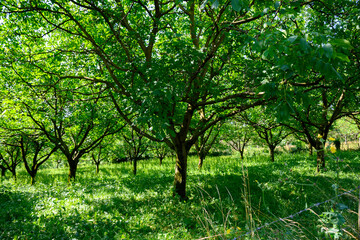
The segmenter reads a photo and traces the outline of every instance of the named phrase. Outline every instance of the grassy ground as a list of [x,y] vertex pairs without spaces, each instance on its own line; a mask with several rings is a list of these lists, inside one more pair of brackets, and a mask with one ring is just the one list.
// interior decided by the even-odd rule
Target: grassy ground
[[[67,186],[67,169],[44,168],[39,171],[36,186],[29,186],[29,178],[23,170],[19,171],[16,184],[9,178],[1,179],[0,192],[0,239],[199,239],[209,237],[213,239],[290,239],[327,239],[325,232],[333,231],[332,238],[352,239],[351,234],[356,236],[357,226],[358,191],[343,195],[338,200],[338,210],[332,212],[335,203],[328,202],[283,221],[278,220],[318,203],[334,197],[335,187],[339,186],[338,194],[354,188],[360,184],[360,152],[353,151],[336,153],[339,161],[333,156],[328,156],[327,170],[319,174],[315,172],[315,156],[309,158],[306,153],[276,155],[276,163],[270,163],[266,155],[257,154],[247,157],[242,163],[238,156],[214,157],[207,158],[201,171],[197,170],[197,161],[195,157],[189,159],[188,184],[189,201],[179,203],[178,199],[172,197],[172,186],[174,170],[174,159],[166,159],[161,167],[156,160],[139,161],[137,177],[132,175],[132,167],[129,163],[101,165],[99,174],[95,176],[95,166],[83,164],[79,166],[76,183],[71,186]],[[252,234],[248,232],[265,225]],[[337,233],[338,225],[344,230]]]

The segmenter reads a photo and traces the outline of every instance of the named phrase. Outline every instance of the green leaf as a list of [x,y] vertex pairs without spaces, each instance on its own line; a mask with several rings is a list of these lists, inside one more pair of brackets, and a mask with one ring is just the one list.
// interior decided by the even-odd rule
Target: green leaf
[[281,66],[280,69],[284,71],[286,71],[291,68],[287,65],[285,64]]
[[333,55],[333,51],[334,53],[332,45],[329,43],[325,44],[323,47],[324,53],[327,58],[331,59]]
[[233,9],[238,12],[241,10],[241,5],[240,0],[232,0],[231,3]]
[[206,8],[205,7],[209,0],[203,0],[205,1],[201,4],[200,9]]
[[350,208],[346,205],[342,203],[338,203],[336,206],[337,209],[342,210],[348,209]]
[[352,50],[354,48],[350,43],[348,40],[344,39],[333,39],[335,40],[331,40],[330,43],[335,46],[340,47],[347,48],[345,49]]
[[306,40],[307,39],[301,38],[300,41],[300,47],[304,52],[308,52],[308,50],[310,47],[310,46]]
[[295,35],[290,37],[289,36],[288,41],[291,43],[293,43],[298,37]]
[[261,57],[263,58],[261,59],[267,60],[268,56],[270,52],[268,48],[267,50],[264,51]]
[[268,13],[269,8],[266,8],[262,11],[261,16],[262,16]]
[[276,1],[274,5],[275,9],[278,9],[280,7],[281,3],[280,1]]
[[350,62],[350,61],[347,55],[346,55],[342,53],[336,52],[335,55],[335,57],[341,60],[346,62]]
[[219,1],[218,0],[214,0],[211,6],[214,10],[215,9],[219,7]]

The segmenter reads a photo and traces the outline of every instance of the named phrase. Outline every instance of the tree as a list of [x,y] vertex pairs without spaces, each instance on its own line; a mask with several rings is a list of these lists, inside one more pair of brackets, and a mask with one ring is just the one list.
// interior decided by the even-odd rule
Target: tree
[[[53,146],[49,146],[48,140],[40,137],[42,136],[28,136],[24,135],[20,137],[19,146],[21,150],[21,156],[26,170],[31,178],[31,185],[35,184],[35,178],[40,166],[46,162],[50,157],[53,153],[57,151],[59,147],[58,145]],[[31,161],[28,159],[31,158]]]
[[96,174],[100,173],[99,172],[99,169],[100,163],[107,159],[108,159],[109,155],[110,155],[108,150],[107,148],[109,143],[105,142],[107,143],[102,142],[102,143],[98,145],[98,147],[92,150],[91,153],[91,159],[96,166]]
[[154,142],[150,145],[153,147],[153,152],[154,150],[155,155],[159,160],[160,167],[162,165],[163,159],[169,155],[169,151],[170,151],[169,147],[166,144],[162,143]]
[[[358,141],[358,147],[360,147],[360,141],[357,140],[360,138],[360,133],[358,127],[354,118],[356,119],[356,117],[346,117],[336,121],[332,130],[330,134],[330,136],[334,138],[338,141],[344,143],[344,148],[346,145],[348,149],[349,148],[349,144],[348,146],[349,141]],[[339,150],[341,149],[336,149]]]
[[[73,94],[70,99],[62,95],[64,91],[54,88],[47,93],[56,97],[51,104],[48,98],[43,99],[45,103],[44,108],[40,110],[52,115],[50,121],[46,122],[43,115],[39,116],[35,109],[29,105],[26,105],[28,115],[37,126],[37,127],[52,143],[57,145],[67,160],[69,167],[69,182],[75,180],[77,167],[81,157],[98,147],[102,142],[104,138],[120,131],[124,126],[119,125],[116,116],[108,106],[107,102],[103,100],[100,94],[95,98],[84,99]],[[71,92],[69,88],[66,92]]]
[[143,155],[147,150],[149,146],[149,144],[146,138],[138,133],[134,130],[133,129],[129,129],[129,131],[125,132],[125,130],[122,134],[125,144],[124,146],[126,150],[125,151],[128,158],[133,164],[133,174],[136,175],[137,171],[137,161],[140,160]]
[[233,118],[225,123],[223,126],[222,139],[222,141],[226,142],[232,149],[239,152],[242,160],[244,157],[245,148],[248,144],[253,136],[251,126],[242,121],[237,117],[238,118]]
[[[277,65],[282,74],[282,80],[277,89],[282,91],[275,93],[279,99],[273,107],[277,109],[279,121],[286,122],[289,114],[293,120],[286,123],[287,127],[292,125],[291,129],[305,136],[307,140],[317,151],[317,170],[325,166],[323,143],[327,138],[333,123],[338,119],[358,111],[359,96],[358,92],[359,86],[358,78],[359,74],[359,51],[354,49],[359,45],[356,15],[360,11],[357,3],[353,1],[321,1],[322,5],[312,4],[303,13],[302,19],[294,19],[295,28],[287,25],[287,31],[292,31],[293,36],[288,38],[288,43],[278,47],[279,52],[277,56],[268,53],[274,49],[263,48],[263,54],[268,62],[272,62],[271,66]],[[270,40],[274,35],[265,36],[264,41]]]
[[213,126],[206,132],[198,138],[197,142],[194,143],[197,154],[199,158],[198,167],[200,169],[202,168],[204,160],[209,153],[211,149],[218,139],[220,132],[220,130],[222,123],[218,124],[220,125],[215,125]]
[[16,171],[17,166],[22,162],[20,149],[18,145],[18,139],[14,137],[10,137],[12,138],[7,138],[5,141],[4,138],[0,144],[0,160],[1,164],[3,167],[11,172],[15,182],[17,178]]
[[[12,77],[13,81],[12,85],[5,85],[2,90],[7,93],[7,97],[3,104],[7,104],[11,103],[11,108],[6,109],[7,118],[2,122],[6,123],[8,129],[15,130],[28,131],[37,132],[32,136],[43,135],[54,146],[50,152],[51,154],[58,148],[66,158],[69,168],[69,182],[75,180],[77,167],[81,157],[90,152],[100,144],[106,136],[116,133],[122,129],[125,124],[122,125],[114,109],[104,88],[96,84],[88,84],[77,80],[69,81],[65,84],[47,75],[41,75],[37,70],[38,66],[28,62],[27,56],[16,60],[23,63],[15,66],[6,73]],[[34,138],[28,142],[21,142],[23,158],[26,162],[27,149],[31,145],[35,148],[33,155],[36,158],[45,145]],[[25,165],[31,176],[35,176],[38,168],[39,159],[34,159],[37,163],[31,167]],[[51,156],[45,153],[44,160]],[[12,64],[13,59],[8,59],[8,63]],[[19,97],[18,92],[24,93]],[[33,134],[25,134],[29,137]],[[64,60],[60,58],[60,63]]]
[[[314,1],[267,1],[252,1],[228,0],[221,3],[217,0],[165,1],[160,0],[148,1],[114,1],[110,0],[98,1],[76,0],[69,1],[57,0],[22,1],[17,6],[10,1],[3,0],[0,7],[7,16],[4,21],[25,38],[42,38],[51,42],[53,47],[43,54],[45,63],[39,63],[43,72],[61,80],[68,81],[78,79],[101,83],[111,90],[111,98],[118,112],[134,130],[153,141],[164,142],[177,154],[174,182],[175,193],[186,199],[187,157],[189,150],[206,131],[223,120],[247,109],[264,103],[274,98],[272,94],[275,83],[280,81],[278,68],[267,68],[268,62],[260,61],[260,57],[275,57],[279,54],[278,46],[287,46],[287,39],[292,37],[282,27],[293,21],[306,6],[322,6],[322,2]],[[53,56],[63,56],[70,61],[75,52],[95,64],[79,64],[73,69],[54,73],[49,63]],[[257,54],[263,47],[268,48],[262,55]],[[138,127],[148,123],[148,128],[144,130]],[[271,35],[266,42],[260,38]],[[274,82],[263,83],[271,78]],[[292,54],[295,60],[298,54]]]
[[275,116],[272,112],[268,107],[258,107],[260,108],[255,108],[242,114],[241,115],[242,120],[248,124],[253,127],[253,128],[261,139],[265,142],[269,149],[270,159],[273,163],[275,160],[275,149],[286,137],[292,133],[284,126],[277,122]]

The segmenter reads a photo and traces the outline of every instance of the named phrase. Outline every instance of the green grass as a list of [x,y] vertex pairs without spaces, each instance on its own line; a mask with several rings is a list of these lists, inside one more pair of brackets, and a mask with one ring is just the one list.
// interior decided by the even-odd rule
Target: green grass
[[[207,158],[201,171],[197,170],[197,157],[189,158],[188,183],[187,189],[190,201],[182,202],[172,196],[172,188],[174,169],[174,159],[166,159],[160,167],[157,160],[139,161],[138,166],[138,176],[132,176],[132,167],[130,163],[100,165],[100,174],[95,175],[95,166],[84,164],[79,165],[76,183],[71,186],[67,184],[67,168],[45,168],[39,170],[36,186],[29,186],[30,179],[24,170],[19,170],[18,179],[15,184],[9,176],[1,180],[0,193],[0,239],[196,239],[213,236],[218,236],[211,239],[232,239],[258,227],[282,217],[290,215],[314,204],[334,197],[335,193],[332,186],[336,181],[337,162],[332,158],[328,160],[327,170],[319,174],[315,172],[315,156],[309,158],[306,153],[298,154],[277,154],[275,163],[270,163],[267,156],[259,153],[244,159],[244,169],[238,156],[214,157]],[[327,203],[298,215],[288,221],[275,223],[265,227],[251,235],[245,235],[242,239],[326,239],[326,235],[321,232],[321,227],[329,227],[329,223],[320,214],[331,210],[333,204]],[[360,153],[354,151],[337,153],[341,160],[339,180],[340,192],[354,188],[359,185]],[[350,233],[355,234],[357,214],[344,210],[341,214],[347,221],[341,226]],[[338,200],[349,207],[352,211],[357,212],[358,192],[343,196]],[[244,187],[244,172],[248,174],[248,187]],[[346,240],[350,235],[344,232],[341,238]],[[246,190],[250,195],[249,199],[244,198]],[[245,205],[250,210],[246,214]]]

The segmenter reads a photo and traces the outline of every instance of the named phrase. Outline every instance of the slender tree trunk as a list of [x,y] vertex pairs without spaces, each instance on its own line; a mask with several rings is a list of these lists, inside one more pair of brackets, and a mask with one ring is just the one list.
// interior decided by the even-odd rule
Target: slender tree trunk
[[309,151],[309,155],[312,156],[313,154],[313,148],[310,142],[308,145]]
[[174,196],[175,194],[179,195],[181,200],[187,200],[186,193],[186,188],[187,168],[187,163],[188,151],[186,147],[185,143],[180,143],[175,146],[176,156],[175,176],[174,179]]
[[198,169],[201,170],[202,168],[205,157],[201,154],[199,154],[199,156]]
[[163,161],[163,157],[159,157],[159,163],[161,167]]
[[137,160],[136,156],[133,160],[133,174],[136,175],[137,173]]

